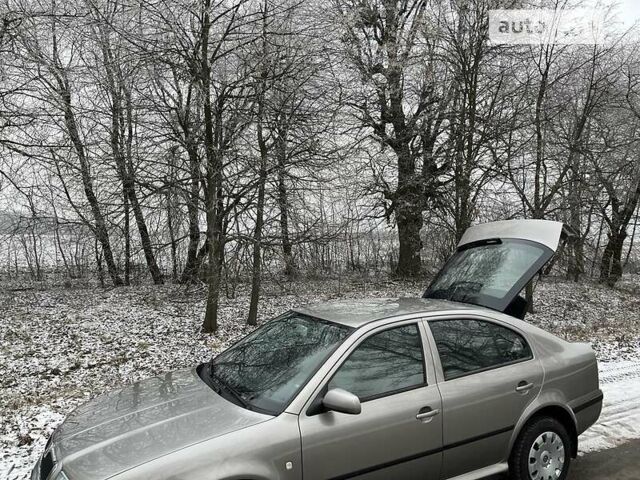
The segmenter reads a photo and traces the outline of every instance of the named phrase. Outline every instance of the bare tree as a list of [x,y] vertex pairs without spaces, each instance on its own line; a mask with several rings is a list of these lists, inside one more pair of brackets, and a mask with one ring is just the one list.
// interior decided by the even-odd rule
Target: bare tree
[[[421,270],[421,241],[420,234],[423,224],[423,213],[425,206],[425,194],[433,181],[433,152],[427,149],[434,146],[442,123],[442,113],[447,101],[442,102],[438,85],[446,84],[443,78],[436,80],[435,62],[429,56],[434,50],[425,37],[425,21],[430,4],[425,0],[414,2],[395,0],[356,2],[336,0],[346,56],[358,74],[362,87],[349,103],[361,124],[369,129],[374,139],[394,152],[397,162],[397,186],[393,188],[384,182],[383,193],[389,204],[386,215],[394,214],[398,230],[399,250],[397,273],[403,276],[417,276]],[[425,160],[422,170],[418,167],[421,160]],[[444,99],[448,98],[445,88]]]
[[[157,264],[143,210],[136,189],[136,176],[133,158],[133,146],[135,131],[134,119],[133,90],[137,74],[137,67],[126,60],[129,53],[113,43],[113,31],[111,27],[117,20],[116,14],[119,10],[119,0],[110,0],[100,9],[90,2],[86,3],[94,18],[93,26],[94,40],[102,53],[98,72],[102,74],[97,79],[103,87],[109,104],[110,114],[109,142],[117,173],[122,183],[124,207],[125,211],[124,216],[128,239],[129,205],[131,206],[138,230],[146,262],[153,281],[157,284],[163,284],[162,274]],[[127,261],[130,256],[126,254]]]
[[[64,132],[71,144],[77,161],[77,166],[86,199],[89,205],[93,221],[87,223],[100,245],[113,285],[119,285],[123,283],[114,259],[107,222],[100,202],[96,193],[94,177],[91,170],[91,163],[73,103],[73,91],[74,85],[71,74],[74,58],[69,58],[66,49],[74,49],[73,36],[69,44],[64,43],[69,37],[60,34],[60,30],[65,31],[67,25],[63,20],[71,21],[67,15],[58,11],[55,2],[50,6],[39,6],[46,14],[35,16],[25,9],[24,14],[25,28],[21,30],[20,40],[22,52],[32,62],[30,66],[40,72],[38,79],[45,92],[52,97],[46,100],[50,106],[56,108],[63,118]],[[46,39],[51,48],[45,48],[40,35],[48,27]]]
[[600,203],[600,211],[608,228],[607,241],[600,264],[600,281],[613,287],[623,275],[623,251],[625,242],[628,236],[628,228],[640,203],[640,163],[637,157],[637,136],[640,125],[640,108],[638,107],[639,79],[637,72],[633,67],[635,59],[630,58],[627,72],[625,76],[626,84],[619,86],[625,98],[617,108],[613,106],[600,120],[600,132],[599,151],[591,156],[591,163],[604,197]]

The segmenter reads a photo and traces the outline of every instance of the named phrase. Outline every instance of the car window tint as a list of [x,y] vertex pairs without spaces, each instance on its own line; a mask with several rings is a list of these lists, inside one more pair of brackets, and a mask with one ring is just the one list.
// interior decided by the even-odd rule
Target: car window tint
[[424,362],[421,339],[417,325],[413,324],[388,330],[374,335],[363,341],[342,365],[329,383],[329,389],[336,388],[341,388],[355,394],[363,401],[425,384]]
[[475,320],[442,320],[429,323],[436,342],[446,380],[458,377],[477,371],[496,367],[514,362],[531,358],[532,354],[529,346],[521,335],[510,329],[491,322]]

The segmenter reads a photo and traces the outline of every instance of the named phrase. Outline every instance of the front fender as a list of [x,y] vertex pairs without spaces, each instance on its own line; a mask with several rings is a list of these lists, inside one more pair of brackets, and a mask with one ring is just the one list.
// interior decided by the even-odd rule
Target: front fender
[[156,459],[114,476],[113,480],[302,480],[302,461],[300,436],[296,415],[284,413],[273,419],[191,446]]

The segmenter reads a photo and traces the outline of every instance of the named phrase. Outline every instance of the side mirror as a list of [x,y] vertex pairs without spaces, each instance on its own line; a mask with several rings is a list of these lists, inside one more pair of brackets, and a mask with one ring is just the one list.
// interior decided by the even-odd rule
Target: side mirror
[[336,388],[328,391],[324,397],[322,403],[324,407],[328,410],[347,414],[356,415],[361,413],[361,404],[359,398],[355,395],[342,389]]

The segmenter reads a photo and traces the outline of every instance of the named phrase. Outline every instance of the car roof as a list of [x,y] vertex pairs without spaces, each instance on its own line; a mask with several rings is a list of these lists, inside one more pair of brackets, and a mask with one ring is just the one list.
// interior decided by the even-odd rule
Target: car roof
[[463,312],[469,312],[497,313],[485,308],[445,300],[405,297],[399,298],[344,299],[306,305],[292,309],[293,311],[316,318],[357,328],[373,321],[407,315],[424,313],[429,314]]

